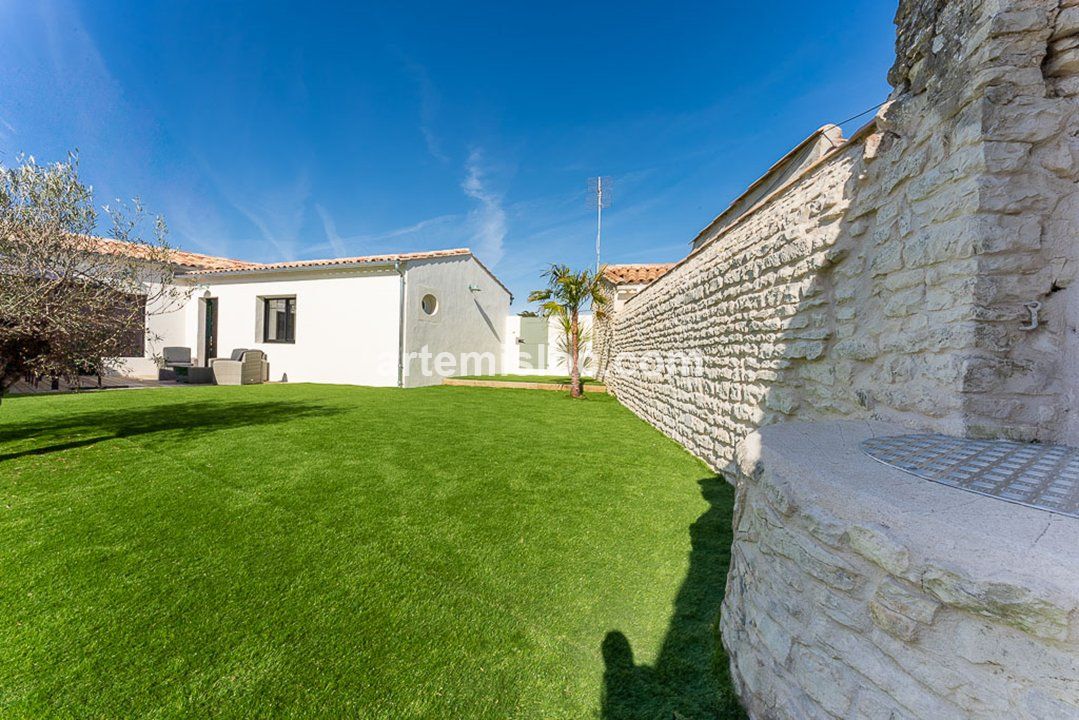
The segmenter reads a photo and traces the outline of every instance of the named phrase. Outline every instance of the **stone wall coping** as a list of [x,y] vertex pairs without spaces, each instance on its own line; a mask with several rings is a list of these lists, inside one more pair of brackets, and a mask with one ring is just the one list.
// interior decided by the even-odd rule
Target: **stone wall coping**
[[[770,205],[815,172],[853,148],[861,147],[869,136],[876,131],[878,123],[877,118],[881,111],[877,115],[841,143],[837,144],[821,157],[790,177],[743,212],[729,225],[725,227],[713,237],[697,246],[681,260],[673,264],[669,270],[650,284],[646,285],[640,292],[626,300],[627,304],[632,303],[650,290],[671,277],[674,270],[682,266],[696,257],[719,240],[739,228],[758,212]],[[716,218],[690,242],[695,243],[722,218],[722,214]],[[830,126],[824,126],[796,147],[791,153],[795,152],[807,142],[815,138]],[[739,198],[750,191],[750,187]]]
[[745,477],[757,480],[766,475],[782,515],[807,512],[843,517],[848,525],[877,530],[870,542],[880,546],[880,554],[887,563],[888,548],[909,550],[909,557],[896,559],[901,566],[887,570],[921,584],[927,571],[953,570],[978,582],[1023,587],[1072,612],[1079,604],[1079,519],[1022,506],[918,478],[875,461],[860,449],[860,442],[870,437],[910,433],[910,428],[876,421],[787,422],[765,427],[749,435],[737,448],[737,464]]
[[[752,208],[756,202],[743,207],[742,203],[756,191],[767,185],[780,186],[786,184],[786,180],[801,176],[803,171],[847,142],[840,127],[834,124],[826,124],[815,131],[792,148],[775,162],[759,177],[754,181],[702,230],[696,235],[690,244],[694,244],[711,233],[720,223],[729,217]],[[800,154],[811,149],[823,149],[820,156],[805,164],[805,168],[790,167],[796,164]],[[782,178],[783,173],[793,170],[786,179]],[[758,202],[770,193],[766,192]]]

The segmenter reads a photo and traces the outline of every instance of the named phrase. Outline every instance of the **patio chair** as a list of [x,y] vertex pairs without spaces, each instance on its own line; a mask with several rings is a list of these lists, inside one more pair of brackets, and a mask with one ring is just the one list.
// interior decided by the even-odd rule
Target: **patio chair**
[[167,368],[179,366],[192,366],[192,362],[191,349],[187,347],[164,347],[162,351],[163,355],[162,365]]
[[[262,354],[262,371],[261,382],[269,382],[269,364],[268,359],[264,352]],[[244,353],[248,352],[248,350],[244,348],[233,349],[228,360],[235,361],[242,361]],[[211,367],[215,360],[211,360]]]
[[231,354],[229,359],[217,358],[210,360],[215,382],[220,385],[234,385],[261,384],[268,373],[268,364],[265,360],[265,355],[261,350],[236,349]]
[[170,346],[162,348],[162,356],[161,367],[159,370],[159,380],[177,380],[175,368],[180,367],[188,368],[194,365],[191,354],[191,349],[187,347]]

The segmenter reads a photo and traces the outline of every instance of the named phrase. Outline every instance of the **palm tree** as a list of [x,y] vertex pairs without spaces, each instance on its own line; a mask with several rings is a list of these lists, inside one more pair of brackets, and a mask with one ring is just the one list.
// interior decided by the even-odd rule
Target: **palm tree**
[[582,397],[579,358],[583,335],[579,317],[582,310],[591,308],[594,321],[605,317],[609,299],[601,282],[602,269],[595,273],[586,269],[575,273],[567,265],[553,264],[543,275],[549,287],[529,293],[528,302],[538,302],[543,315],[548,318],[557,317],[563,329],[565,348],[571,362],[571,396],[575,398]]

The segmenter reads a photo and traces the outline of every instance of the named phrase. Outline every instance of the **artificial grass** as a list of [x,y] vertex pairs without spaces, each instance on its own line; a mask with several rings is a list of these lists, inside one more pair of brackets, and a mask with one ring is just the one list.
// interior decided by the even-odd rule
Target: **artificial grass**
[[732,492],[703,465],[605,395],[576,401],[554,393],[509,393],[483,388],[439,387],[409,390],[303,385],[192,387],[5,399],[0,411],[0,718],[46,717],[699,718],[738,716],[714,629],[728,561]]
[[[484,375],[462,376],[455,379],[470,380],[484,380],[510,382],[531,383],[543,383],[569,385],[571,378],[567,375],[516,375],[504,374],[502,375]],[[597,382],[593,378],[583,377],[581,379],[582,384],[587,384]]]

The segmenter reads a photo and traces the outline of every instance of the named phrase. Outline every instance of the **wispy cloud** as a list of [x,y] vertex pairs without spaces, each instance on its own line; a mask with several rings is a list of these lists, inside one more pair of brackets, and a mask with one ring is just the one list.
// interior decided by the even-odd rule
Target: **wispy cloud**
[[425,67],[413,62],[406,62],[408,70],[413,77],[418,87],[420,106],[420,121],[419,128],[425,142],[428,152],[436,159],[444,163],[449,162],[450,158],[443,150],[440,140],[434,129],[441,98],[430,77]]
[[405,236],[409,236],[429,229],[436,226],[445,225],[454,221],[459,221],[462,216],[454,214],[449,214],[438,216],[417,222],[417,223],[367,237],[366,239],[370,241],[383,241],[389,239]]
[[301,171],[291,184],[273,189],[265,193],[252,204],[234,203],[237,208],[258,228],[264,240],[274,246],[284,260],[295,260],[312,184],[306,171]]
[[337,230],[336,225],[332,217],[325,207],[320,204],[316,203],[315,208],[322,221],[324,231],[335,256],[342,256],[346,255],[345,243],[347,239],[340,236]]
[[428,150],[431,155],[442,162],[449,162],[450,158],[441,149],[440,143],[434,132],[428,124],[424,123],[419,127],[423,136]]
[[311,192],[311,181],[306,169],[300,170],[292,182],[256,192],[225,180],[204,160],[200,160],[200,165],[225,200],[257,228],[263,241],[274,249],[274,253],[265,253],[261,259],[294,260],[297,256]]
[[0,117],[0,141],[5,141],[16,133],[15,127],[1,116]]
[[179,247],[190,250],[229,257],[233,257],[230,230],[219,214],[215,205],[199,188],[193,188],[179,183],[169,185],[164,209],[170,232],[170,242]]
[[411,247],[418,249],[436,249],[441,247],[460,246],[464,237],[479,256],[491,266],[497,265],[505,254],[504,243],[508,230],[508,216],[501,193],[493,189],[490,177],[494,168],[487,160],[482,150],[476,147],[470,153],[464,167],[465,176],[460,185],[462,192],[476,204],[467,214],[457,213],[440,215],[381,232],[342,235],[330,210],[317,202],[314,207],[321,220],[326,238],[326,243],[307,245],[304,249],[304,254],[331,252],[338,256],[374,253]]
[[[65,151],[80,149],[84,162],[93,166],[100,197],[151,196],[155,179],[149,169],[157,167],[152,140],[158,130],[155,117],[137,95],[127,93],[108,65],[97,42],[81,17],[88,10],[69,0],[35,3],[6,3],[0,0],[0,67],[9,68],[0,80],[0,104],[5,116],[0,122],[0,139],[12,152],[21,151],[52,159],[62,157]],[[123,138],[123,153],[103,150],[116,135]]]
[[304,251],[308,253],[329,250],[337,256],[343,256],[379,252],[386,248],[382,244],[389,240],[408,239],[421,233],[428,242],[440,242],[446,237],[457,233],[464,219],[462,214],[450,214],[433,217],[405,226],[382,232],[342,236],[338,231],[336,223],[330,211],[321,204],[316,204],[315,208],[322,221],[328,243],[307,246]]
[[469,214],[469,223],[471,228],[475,251],[489,266],[497,266],[504,254],[503,242],[507,233],[507,224],[506,213],[502,204],[502,196],[489,188],[488,179],[489,169],[485,163],[483,152],[476,147],[470,153],[465,166],[466,177],[460,186],[467,196],[479,203]]

